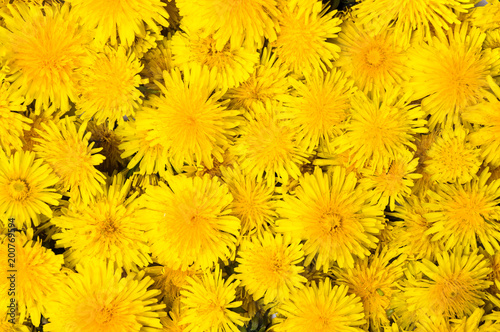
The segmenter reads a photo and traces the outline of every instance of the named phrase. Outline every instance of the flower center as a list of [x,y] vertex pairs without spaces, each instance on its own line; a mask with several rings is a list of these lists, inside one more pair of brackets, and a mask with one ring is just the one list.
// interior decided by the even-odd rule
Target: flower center
[[343,220],[342,216],[336,213],[332,212],[328,212],[323,214],[321,218],[321,224],[324,226],[327,233],[331,233],[336,232],[341,226],[342,228]]
[[118,227],[113,219],[109,217],[107,217],[104,221],[101,228],[101,233],[106,235],[107,236],[111,235],[117,232],[118,228]]
[[15,180],[11,182],[9,187],[10,191],[10,195],[14,200],[19,201],[26,199],[28,195],[29,191],[29,187],[27,183],[25,181],[21,180]]
[[373,66],[377,66],[381,64],[382,60],[382,56],[381,52],[377,49],[370,49],[367,54],[366,56],[366,60],[369,64]]
[[105,307],[99,309],[96,314],[95,319],[96,323],[101,324],[105,324],[109,322],[113,319],[114,313],[114,312],[113,308],[110,308],[105,306]]

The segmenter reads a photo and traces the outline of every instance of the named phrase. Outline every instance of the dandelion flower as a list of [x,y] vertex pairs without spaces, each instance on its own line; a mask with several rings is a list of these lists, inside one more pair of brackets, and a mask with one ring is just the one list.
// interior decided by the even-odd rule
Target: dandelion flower
[[[55,255],[54,252],[42,246],[41,240],[33,240],[33,230],[29,229],[26,233],[15,233],[15,237],[9,237],[8,239],[15,239],[15,276],[16,280],[15,295],[20,322],[29,317],[35,326],[39,326],[41,321],[41,315],[46,316],[46,305],[53,297],[53,290],[56,289],[62,280],[61,268],[64,263],[63,255]],[[5,259],[0,262],[0,288],[3,294],[7,295],[10,283],[8,277],[13,267],[8,266],[7,253],[12,244],[6,237],[0,244],[0,250]]]
[[437,192],[428,192],[432,200],[423,206],[432,211],[423,216],[433,225],[425,234],[431,234],[433,242],[441,239],[445,242],[447,250],[454,247],[458,244],[475,249],[480,242],[488,254],[492,255],[500,249],[500,224],[493,220],[500,220],[500,181],[496,181],[486,184],[490,174],[486,169],[475,179],[463,185],[456,184],[443,184],[439,186]]
[[426,166],[425,171],[431,174],[431,180],[439,182],[457,182],[462,184],[470,181],[477,172],[482,162],[480,155],[480,150],[470,142],[467,130],[460,126],[456,126],[453,130],[449,128],[444,130],[431,146],[427,153],[428,158],[425,162]]
[[336,60],[339,56],[340,50],[339,46],[331,43],[330,39],[336,38],[338,33],[341,29],[339,26],[342,20],[334,17],[336,10],[327,13],[327,7],[324,8],[321,1],[309,2],[303,5],[292,5],[297,2],[294,1],[283,9],[279,19],[279,27],[280,31],[277,40],[272,44],[275,48],[275,52],[279,60],[283,62],[286,66],[298,74],[310,74],[314,72],[325,71],[332,66],[332,61]]
[[500,101],[496,98],[500,98],[500,88],[490,76],[487,79],[490,86],[495,95],[487,94],[487,100],[467,109],[463,114],[463,118],[467,121],[476,125],[475,130],[469,136],[472,144],[481,147],[481,156],[484,160],[484,164],[489,164],[493,167],[497,167],[500,166],[500,154],[497,152],[500,151]]
[[53,235],[57,247],[67,248],[66,257],[67,264],[73,267],[89,259],[114,262],[127,271],[143,267],[152,262],[149,256],[149,248],[145,236],[145,231],[153,227],[140,219],[137,214],[138,207],[135,201],[137,193],[128,196],[131,184],[131,179],[126,181],[121,174],[114,176],[111,183],[103,188],[104,194],[97,194],[90,210],[87,206],[74,206],[70,205],[69,209],[63,209],[62,215],[52,219],[52,223],[61,229],[60,233]]
[[101,183],[104,184],[104,175],[95,168],[95,166],[101,164],[105,157],[96,153],[101,151],[93,148],[93,143],[89,143],[91,132],[85,132],[87,122],[82,123],[78,129],[74,122],[74,118],[67,117],[56,124],[52,121],[47,124],[41,125],[45,132],[40,132],[43,137],[33,139],[37,142],[34,148],[38,156],[51,166],[55,173],[60,179],[61,190],[66,191],[70,190],[70,194],[75,203],[80,201],[86,204],[92,201],[94,197],[98,192],[102,193]]
[[365,0],[356,5],[356,16],[360,24],[367,24],[374,21],[378,23],[378,30],[381,30],[393,24],[395,32],[398,32],[397,38],[409,43],[412,33],[419,39],[423,39],[427,40],[431,38],[433,32],[438,29],[448,29],[451,24],[459,24],[458,14],[465,13],[474,6],[467,0],[424,0],[416,2],[412,0],[391,1],[389,0]]
[[394,161],[409,148],[415,151],[414,134],[427,132],[425,125],[424,113],[421,108],[410,103],[411,93],[400,95],[401,89],[391,89],[381,95],[375,94],[371,100],[362,93],[357,93],[351,101],[352,109],[352,118],[346,126],[346,133],[336,138],[333,143],[337,148],[335,153],[339,154],[349,150],[351,155],[351,163],[357,168],[369,165],[375,173],[389,168],[390,164]]
[[163,78],[163,71],[170,71],[174,66],[172,57],[171,40],[170,38],[165,38],[158,43],[157,47],[150,49],[144,56],[142,60],[144,64],[141,74],[149,80],[149,84],[145,85],[153,90],[157,89],[157,86],[151,82],[157,81],[161,81]]
[[484,6],[480,6],[476,7],[472,10],[471,21],[473,25],[479,27],[482,31],[493,30],[498,29],[500,22],[500,2],[497,0],[489,0]]
[[235,135],[234,128],[240,123],[237,117],[239,111],[225,109],[226,105],[218,101],[226,92],[219,89],[214,70],[210,73],[206,67],[194,67],[190,69],[185,69],[182,74],[177,67],[171,73],[164,72],[165,85],[158,85],[163,94],[159,96],[153,95],[144,108],[144,112],[137,116],[137,130],[147,131],[147,139],[150,146],[160,144],[167,152],[171,158],[174,168],[180,170],[185,163],[191,164],[201,163],[212,169],[214,158],[222,163],[224,150],[229,145],[231,136]]
[[23,225],[31,226],[31,220],[36,227],[40,221],[39,214],[42,214],[48,217],[52,217],[52,211],[50,205],[58,205],[61,196],[53,187],[57,184],[59,180],[50,167],[41,160],[36,158],[33,152],[22,152],[17,152],[9,158],[0,153],[0,213],[5,215],[9,218],[14,218],[19,229],[23,228]]
[[6,53],[6,58],[10,59],[9,66],[11,70],[8,80],[12,80],[12,87],[25,97],[25,105],[31,104],[36,98],[36,109],[39,114],[43,108],[46,112],[51,112],[48,108],[52,106],[51,110],[60,108],[64,113],[70,109],[70,101],[76,101],[76,86],[77,82],[76,69],[88,64],[88,54],[89,44],[92,40],[91,35],[82,29],[68,4],[47,6],[43,7],[16,2],[16,5],[9,6],[10,14],[4,15],[5,28],[0,28],[0,44]]
[[232,153],[237,157],[241,167],[248,175],[252,176],[263,177],[267,182],[268,186],[274,186],[277,176],[280,182],[287,183],[289,178],[298,179],[300,172],[299,166],[307,161],[306,157],[307,153],[296,143],[296,131],[288,126],[285,121],[279,119],[278,114],[281,110],[281,104],[277,105],[268,104],[266,108],[260,108],[260,115],[255,119],[251,119],[243,126],[239,128],[240,136],[235,140],[235,144],[231,149]]
[[229,107],[232,109],[243,109],[249,112],[255,112],[259,107],[263,107],[269,103],[276,102],[281,99],[289,93],[290,83],[287,76],[289,72],[282,63],[278,62],[276,55],[269,47],[265,47],[261,52],[260,64],[257,64],[253,72],[247,80],[234,88],[229,89],[225,97],[230,100]]
[[418,159],[413,159],[413,152],[407,151],[393,161],[388,169],[383,171],[380,173],[372,174],[371,170],[361,170],[362,174],[366,171],[365,177],[360,180],[360,184],[364,185],[367,190],[373,190],[374,195],[371,201],[375,203],[378,202],[383,208],[389,204],[390,211],[394,211],[396,203],[402,202],[404,198],[409,196],[415,180],[423,176],[415,172],[418,163]]
[[427,44],[423,44],[414,48],[410,52],[408,65],[410,69],[411,80],[409,84],[415,91],[414,99],[424,98],[422,102],[422,109],[430,115],[429,126],[432,130],[438,126],[457,125],[462,123],[461,113],[468,107],[477,104],[485,97],[488,87],[486,77],[490,75],[497,76],[500,69],[500,59],[498,55],[499,49],[492,50],[490,49],[482,50],[482,44],[486,36],[478,29],[470,26],[466,23],[462,23],[450,28],[447,33],[437,30],[437,35]]
[[233,88],[249,78],[259,60],[259,55],[254,48],[247,48],[240,46],[231,46],[228,42],[221,51],[216,49],[217,40],[211,35],[202,38],[197,31],[184,30],[185,32],[178,32],[172,37],[171,46],[171,50],[174,64],[179,67],[188,66],[206,66],[212,71],[216,71],[216,79],[224,89]]
[[313,174],[305,174],[300,179],[300,186],[295,191],[295,195],[284,195],[283,201],[279,201],[277,211],[281,218],[277,222],[277,232],[291,235],[293,239],[304,240],[304,252],[306,259],[304,265],[309,265],[314,258],[316,258],[316,269],[321,269],[326,273],[335,261],[341,267],[354,267],[354,256],[362,258],[370,255],[370,249],[375,248],[378,241],[376,236],[382,229],[382,208],[370,203],[370,196],[357,183],[355,173],[347,173],[343,167],[334,167],[330,174],[322,173],[321,169],[316,168]]
[[320,281],[318,284],[314,283],[309,287],[306,287],[294,293],[289,300],[284,303],[277,311],[286,318],[277,317],[278,323],[272,327],[274,331],[318,332],[334,331],[339,332],[359,332],[364,331],[359,327],[365,324],[363,306],[359,298],[353,294],[347,296],[348,288],[344,285],[332,287],[329,278],[324,281]]
[[187,28],[193,31],[198,30],[202,38],[212,35],[216,42],[215,47],[216,51],[221,51],[229,40],[232,48],[243,46],[251,48],[260,48],[263,44],[265,38],[271,41],[276,40],[276,31],[277,27],[276,18],[280,14],[276,6],[276,0],[245,0],[236,2],[231,0],[176,0],[176,4],[182,17],[182,24]]
[[336,269],[334,272],[337,278],[335,283],[349,287],[349,293],[354,294],[360,298],[362,302],[367,322],[367,328],[370,327],[372,331],[382,331],[382,326],[388,326],[390,321],[387,316],[387,312],[391,309],[392,294],[398,292],[399,280],[403,277],[403,265],[407,256],[403,255],[398,257],[393,253],[389,253],[386,249],[382,249],[382,251],[378,250],[375,254],[367,258],[357,261],[353,268],[343,269]]
[[316,146],[321,142],[329,142],[332,138],[341,134],[344,125],[348,117],[351,105],[350,100],[355,90],[353,87],[353,81],[345,77],[344,73],[335,69],[325,74],[315,74],[307,78],[305,84],[292,78],[290,80],[292,85],[296,91],[294,96],[290,95],[282,98],[286,107],[283,114],[279,116],[287,120],[290,127],[299,128],[296,135],[297,143],[305,147],[308,152],[312,152]]
[[240,228],[240,221],[235,217],[230,215],[231,211],[228,207],[233,199],[228,189],[227,185],[221,184],[217,178],[206,175],[202,178],[198,177],[191,178],[181,175],[168,177],[168,186],[160,182],[158,187],[148,187],[143,197],[146,208],[139,216],[157,225],[147,234],[153,256],[161,264],[172,268],[185,270],[191,266],[206,269],[210,268],[217,262],[219,258],[223,260],[231,256],[234,251]]
[[92,261],[84,265],[79,265],[77,269],[78,273],[71,272],[56,289],[55,295],[48,304],[48,310],[50,322],[44,326],[44,331],[65,331],[84,332],[92,330],[97,332],[120,331],[159,331],[162,327],[159,319],[163,314],[164,304],[157,304],[156,297],[161,291],[148,288],[153,284],[153,280],[144,276],[144,272],[130,273],[123,277],[121,268],[117,269],[112,264],[99,261]]
[[385,29],[377,34],[370,34],[363,25],[357,24],[348,21],[342,25],[342,30],[336,40],[336,44],[340,46],[341,50],[340,57],[333,65],[339,67],[351,77],[362,91],[366,93],[370,91],[382,91],[388,87],[394,87],[408,79],[406,73],[406,48],[395,38],[393,29]]
[[113,46],[118,43],[117,38],[125,46],[131,46],[137,36],[141,37],[145,35],[146,27],[156,30],[161,30],[156,24],[168,27],[168,14],[165,9],[166,4],[158,0],[140,0],[118,1],[96,0],[69,0],[73,11],[89,29],[96,29],[96,41],[103,44],[109,40]]
[[482,325],[484,310],[477,307],[469,317],[464,317],[460,319],[454,319],[448,320],[445,316],[441,315],[423,316],[416,324],[415,332],[443,332],[474,331],[480,332],[495,331],[494,329],[489,329],[491,325],[487,323]]
[[274,224],[276,216],[275,208],[274,187],[268,186],[263,182],[258,180],[255,176],[250,176],[241,171],[239,167],[233,168],[226,167],[221,168],[222,174],[222,178],[227,185],[234,199],[230,206],[233,215],[237,217],[241,222],[241,235],[243,236],[263,233],[270,230],[270,226]]
[[140,62],[133,54],[127,54],[123,47],[119,47],[117,50],[110,48],[106,48],[95,56],[90,66],[86,67],[79,71],[80,75],[79,85],[78,89],[80,95],[76,103],[77,110],[77,115],[81,115],[81,119],[89,119],[93,118],[98,125],[108,120],[109,126],[112,128],[117,120],[120,125],[124,122],[124,116],[131,117],[135,116],[135,110],[139,108],[142,101],[143,94],[138,89],[139,85],[146,83],[147,81],[140,78],[139,74],[142,70],[142,66]]
[[235,301],[236,293],[236,288],[239,283],[231,276],[224,282],[220,269],[217,267],[214,272],[208,272],[200,278],[188,278],[188,284],[181,291],[182,296],[181,300],[183,312],[183,317],[179,324],[187,324],[184,331],[209,331],[232,332],[240,332],[239,326],[243,326],[246,319],[233,310],[241,306],[241,301]]
[[488,262],[484,259],[483,255],[479,255],[476,250],[469,253],[458,245],[453,252],[449,253],[446,251],[441,254],[437,254],[437,264],[425,259],[421,262],[417,263],[418,269],[423,272],[426,278],[420,278],[416,280],[404,290],[408,297],[408,303],[407,310],[412,311],[422,309],[426,312],[453,318],[456,316],[461,317],[472,314],[475,309],[484,304],[483,300],[486,296],[484,291],[489,287],[490,282],[486,280],[486,277],[491,270],[488,266]]
[[255,301],[263,297],[263,304],[268,304],[275,301],[280,302],[287,300],[296,289],[302,288],[307,279],[300,275],[304,270],[303,266],[298,265],[304,260],[304,254],[302,250],[302,245],[297,241],[292,242],[289,238],[285,238],[281,235],[274,236],[266,232],[261,238],[255,237],[250,241],[244,243],[238,253],[239,257],[237,261],[239,264],[235,270],[242,284],[253,297]]

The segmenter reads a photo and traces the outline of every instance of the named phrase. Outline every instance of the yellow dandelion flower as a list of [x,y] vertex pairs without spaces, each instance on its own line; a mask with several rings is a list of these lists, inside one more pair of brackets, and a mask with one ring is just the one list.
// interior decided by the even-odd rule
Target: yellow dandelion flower
[[200,278],[188,278],[188,284],[181,291],[182,298],[181,299],[183,313],[183,317],[179,324],[187,324],[184,330],[187,332],[192,331],[209,331],[232,332],[240,332],[239,326],[244,326],[246,319],[233,310],[241,306],[241,301],[235,301],[236,293],[236,288],[239,283],[232,275],[226,280],[222,280],[222,273],[217,266],[214,272],[208,272]]
[[373,22],[377,22],[377,30],[379,31],[393,24],[398,39],[409,42],[413,33],[419,39],[429,40],[436,29],[448,29],[451,24],[459,24],[458,14],[466,12],[474,6],[469,0],[424,0],[416,2],[412,0],[391,1],[389,0],[365,0],[356,5],[356,16],[361,24]]
[[217,262],[219,258],[223,260],[231,256],[234,251],[240,228],[240,221],[235,217],[230,215],[231,211],[228,207],[233,199],[226,185],[219,182],[218,178],[209,176],[189,178],[182,175],[168,177],[168,186],[160,182],[158,187],[148,187],[143,198],[146,209],[139,213],[139,217],[149,220],[156,225],[148,234],[148,238],[153,256],[161,264],[172,268],[185,270],[192,265],[205,269],[210,268]]
[[72,7],[72,11],[81,18],[82,22],[90,29],[96,29],[96,41],[103,44],[109,40],[112,45],[116,45],[119,37],[120,43],[128,47],[134,43],[136,36],[143,37],[145,34],[146,27],[155,30],[161,30],[156,24],[168,27],[168,14],[165,9],[166,4],[158,0],[142,0],[114,1],[110,2],[105,0],[68,0]]
[[466,23],[456,25],[446,33],[439,29],[436,36],[427,44],[422,44],[409,51],[409,73],[412,77],[409,86],[415,90],[414,100],[422,98],[422,109],[430,115],[429,126],[432,130],[438,126],[457,125],[462,123],[461,113],[468,107],[476,104],[482,100],[486,93],[488,88],[486,77],[490,75],[497,76],[500,69],[500,59],[499,55],[500,49],[482,49],[482,44],[485,38],[485,34],[475,27],[471,27]]
[[281,302],[288,299],[295,290],[302,288],[307,279],[300,275],[304,270],[303,266],[298,265],[304,260],[304,255],[301,244],[297,241],[293,241],[289,238],[285,238],[281,235],[274,236],[266,232],[262,237],[253,237],[251,241],[244,242],[238,253],[237,261],[239,264],[234,270],[238,274],[237,278],[241,280],[241,285],[245,287],[248,292],[253,295],[255,301],[263,297],[263,304],[268,304],[272,302]]
[[161,290],[161,293],[158,297],[166,306],[167,311],[175,309],[176,302],[180,299],[180,292],[183,287],[188,284],[187,278],[200,275],[200,271],[192,269],[184,270],[177,269],[161,266],[153,266],[145,268],[146,273],[154,280],[153,288]]
[[470,181],[478,171],[482,161],[480,154],[480,150],[470,142],[467,130],[460,126],[455,126],[455,129],[448,128],[444,130],[431,146],[427,153],[428,158],[425,162],[426,166],[425,171],[431,175],[431,180],[439,182],[457,182],[462,184]]
[[76,102],[77,114],[84,120],[93,118],[97,124],[103,123],[107,120],[111,129],[117,120],[119,125],[124,123],[124,116],[130,117],[134,117],[136,111],[142,103],[143,94],[138,89],[139,85],[146,83],[147,81],[140,78],[139,74],[142,70],[142,66],[139,60],[135,58],[134,53],[128,54],[122,46],[116,50],[111,48],[105,48],[102,52],[95,55],[91,64],[87,67],[83,68],[79,71],[80,77],[78,88],[79,90],[79,97]]
[[370,196],[357,183],[355,173],[347,173],[343,167],[334,167],[330,174],[323,173],[319,168],[315,169],[314,174],[304,174],[299,181],[301,186],[296,189],[295,195],[284,195],[283,200],[279,202],[277,211],[281,219],[277,220],[277,231],[282,233],[289,234],[295,239],[304,240],[305,265],[309,265],[314,258],[316,258],[316,269],[321,269],[326,273],[335,261],[341,267],[354,267],[354,256],[362,258],[370,255],[370,249],[375,248],[378,241],[376,236],[382,229],[382,208],[370,203]]
[[363,310],[363,306],[359,298],[353,294],[347,295],[348,289],[345,285],[337,286],[332,286],[329,279],[317,283],[312,283],[311,287],[306,287],[294,293],[289,300],[284,302],[282,306],[278,308],[278,312],[286,318],[277,317],[277,324],[273,326],[273,331],[320,332],[332,331],[341,332],[359,332],[364,331],[359,327],[365,323]]
[[394,211],[396,202],[400,203],[411,194],[411,190],[415,180],[423,176],[415,172],[418,163],[418,159],[413,159],[413,153],[409,151],[405,151],[392,162],[388,170],[384,170],[380,173],[372,174],[372,170],[360,170],[366,176],[360,180],[360,185],[365,186],[366,190],[372,190],[374,194],[371,202],[380,204],[384,209],[388,204],[391,211]]
[[95,148],[103,148],[99,153],[106,157],[106,158],[102,164],[96,166],[96,169],[102,172],[106,172],[112,175],[114,170],[122,170],[125,163],[120,155],[123,151],[119,148],[122,138],[113,130],[111,130],[106,124],[97,125],[95,121],[89,121],[87,128],[91,133],[90,142],[95,143]]
[[98,192],[102,193],[101,183],[104,184],[104,175],[94,167],[101,164],[105,157],[96,153],[101,150],[93,148],[93,143],[89,143],[91,132],[85,132],[87,124],[86,122],[82,123],[78,129],[75,124],[74,118],[66,117],[57,124],[51,121],[47,124],[42,123],[41,125],[45,132],[39,132],[43,137],[33,139],[37,142],[34,148],[38,156],[51,166],[55,173],[60,179],[59,183],[61,190],[66,191],[70,190],[69,194],[75,203],[80,202],[87,204],[92,201],[94,197]]
[[385,29],[377,34],[370,34],[363,25],[348,21],[342,25],[342,30],[335,42],[340,46],[341,50],[340,57],[333,65],[339,67],[351,77],[359,88],[366,93],[370,91],[382,91],[388,87],[393,87],[407,80],[406,67],[406,49],[394,35],[393,29]]
[[351,155],[351,163],[357,168],[369,165],[375,173],[389,168],[390,164],[409,148],[415,151],[414,134],[427,132],[425,125],[424,113],[421,108],[410,103],[411,91],[401,95],[401,88],[392,89],[381,95],[375,94],[371,100],[361,92],[357,94],[351,99],[352,111],[352,117],[347,125],[345,134],[335,138],[333,145],[337,147],[336,152],[338,154],[349,150]]
[[5,27],[0,28],[0,43],[8,59],[11,72],[8,79],[12,81],[12,87],[25,97],[25,105],[31,104],[36,98],[36,109],[39,114],[43,108],[45,113],[60,108],[64,113],[70,109],[70,101],[76,101],[76,84],[77,79],[75,71],[88,63],[88,52],[89,44],[92,40],[91,35],[83,30],[70,10],[68,4],[42,7],[16,2],[16,4],[8,7],[11,14],[4,16]]
[[398,219],[390,223],[394,228],[395,238],[393,244],[411,259],[417,260],[422,259],[434,260],[436,254],[444,250],[444,240],[432,240],[432,236],[427,232],[433,225],[424,216],[432,211],[424,204],[428,202],[426,198],[422,198],[413,195],[400,202],[400,205],[395,205],[395,212],[387,214]]
[[290,127],[294,127],[298,129],[296,136],[298,144],[303,146],[308,152],[312,152],[316,148],[320,142],[329,142],[332,138],[341,134],[344,124],[348,117],[351,105],[350,100],[355,90],[353,87],[354,82],[346,77],[343,72],[334,69],[327,73],[314,74],[308,78],[304,83],[294,79],[290,78],[291,85],[297,90],[294,95],[288,95],[282,98],[284,105],[288,106],[280,116],[288,121]]
[[[152,82],[157,81],[161,81],[163,78],[163,71],[170,71],[174,66],[172,57],[171,38],[165,38],[159,42],[157,46],[149,50],[144,56],[142,60],[144,64],[142,72],[141,71],[142,76],[148,78],[149,82],[146,86],[154,91],[158,87]],[[168,2],[173,3],[174,1]]]
[[500,98],[500,88],[494,80],[490,76],[487,79],[490,86],[496,97],[490,94],[487,95],[487,100],[467,109],[463,114],[463,118],[467,121],[477,125],[474,132],[470,133],[470,139],[472,144],[481,147],[481,157],[483,158],[484,164],[489,164],[493,167],[497,167],[500,166],[500,154],[497,152],[500,151],[500,101],[496,98]]
[[340,285],[344,285],[349,288],[348,294],[354,294],[361,299],[363,306],[367,322],[366,329],[370,328],[370,331],[383,331],[382,326],[388,326],[390,321],[387,315],[387,311],[391,310],[391,300],[394,293],[398,292],[399,281],[403,276],[403,266],[406,258],[405,254],[398,257],[393,253],[389,253],[386,247],[369,257],[356,262],[354,268],[342,269],[335,269],[334,272],[337,278],[336,283]]
[[167,152],[171,158],[172,164],[179,171],[185,163],[192,164],[201,163],[212,169],[214,158],[222,163],[224,150],[229,145],[231,136],[235,135],[234,128],[239,124],[238,111],[226,109],[226,104],[218,101],[226,91],[218,89],[215,71],[209,72],[206,67],[193,67],[182,72],[176,67],[171,73],[164,72],[165,85],[158,85],[163,94],[159,96],[153,95],[147,102],[143,112],[137,115],[137,130],[147,131],[147,138],[150,146],[161,145]]
[[420,332],[462,332],[460,331],[469,332],[488,332],[486,331],[494,332],[494,329],[488,329],[490,324],[482,324],[484,311],[484,310],[477,307],[469,317],[465,317],[458,319],[446,319],[446,317],[442,315],[423,316],[420,321],[416,322],[416,327],[413,331]]
[[221,167],[222,177],[234,199],[230,206],[233,215],[237,217],[241,222],[241,236],[260,234],[270,230],[271,225],[273,225],[276,217],[275,207],[274,186],[267,186],[264,182],[260,181],[254,176],[250,176],[244,173],[237,167],[233,168]]
[[493,30],[498,28],[500,23],[500,0],[488,0],[484,6],[479,6],[474,8],[471,12],[471,21],[473,25],[478,27],[484,31],[489,30]]
[[299,146],[296,141],[296,130],[289,127],[285,121],[279,119],[278,113],[281,112],[281,104],[268,105],[264,108],[259,108],[260,115],[255,119],[251,119],[238,129],[240,134],[231,150],[233,154],[237,157],[242,170],[251,176],[263,177],[267,182],[268,186],[274,186],[277,177],[281,183],[287,183],[289,178],[298,179],[301,173],[299,167],[307,161],[304,149]]
[[43,327],[45,331],[61,331],[84,332],[92,330],[98,332],[123,331],[160,331],[162,327],[159,318],[163,316],[165,304],[157,304],[156,297],[161,291],[147,288],[154,283],[149,277],[145,277],[143,271],[137,273],[129,273],[123,278],[121,268],[115,268],[113,264],[100,261],[92,261],[84,265],[79,265],[77,269],[78,273],[71,272],[56,289],[53,299],[47,304],[50,322]]
[[229,40],[232,48],[243,45],[253,48],[255,47],[260,48],[263,44],[265,38],[271,41],[276,40],[276,31],[277,27],[276,18],[280,14],[276,6],[276,0],[245,0],[235,2],[231,0],[176,0],[176,4],[182,17],[182,24],[189,29],[193,31],[200,30],[200,36],[205,37],[212,35],[216,42],[215,47],[217,51],[221,51]]
[[476,254],[478,250],[468,253],[458,246],[451,254],[446,251],[441,254],[437,254],[437,264],[425,259],[417,263],[417,267],[425,276],[414,281],[404,291],[408,297],[408,303],[407,310],[412,311],[420,309],[424,312],[453,318],[456,316],[461,317],[472,314],[475,309],[485,303],[482,299],[486,297],[484,290],[488,288],[491,282],[487,281],[486,277],[491,270],[483,255]]
[[40,326],[42,313],[46,318],[46,305],[53,297],[53,292],[58,286],[62,280],[61,268],[64,263],[63,255],[55,255],[54,252],[42,246],[41,240],[33,240],[33,230],[29,229],[27,233],[15,233],[14,237],[6,237],[1,241],[0,248],[1,253],[5,259],[0,261],[0,288],[5,297],[9,292],[10,284],[12,280],[8,278],[12,273],[12,267],[8,266],[7,253],[12,251],[8,250],[13,244],[9,239],[15,239],[15,298],[17,302],[17,311],[19,314],[19,322],[22,322],[29,317],[35,326]]
[[492,220],[500,220],[500,181],[494,181],[489,184],[485,184],[490,176],[486,169],[475,179],[463,185],[456,184],[443,184],[439,186],[437,192],[429,192],[431,201],[423,206],[432,211],[423,216],[433,225],[426,233],[433,235],[432,241],[442,239],[445,243],[446,250],[454,247],[458,244],[475,249],[480,242],[488,254],[492,255],[500,249],[500,224]]
[[342,21],[338,18],[334,17],[336,11],[327,12],[327,8],[323,6],[321,1],[308,2],[307,4],[299,5],[294,1],[283,9],[279,19],[279,34],[277,40],[271,45],[275,47],[275,52],[279,60],[283,62],[286,66],[298,74],[310,74],[314,72],[325,71],[332,66],[332,62],[339,57],[340,47],[332,43],[331,40],[337,37],[337,33],[342,29],[339,26]]
[[173,63],[177,66],[181,67],[186,66],[206,66],[211,70],[216,71],[216,79],[223,88],[231,88],[236,86],[248,79],[254,70],[254,66],[259,62],[259,55],[254,47],[250,48],[246,48],[241,46],[232,46],[228,43],[220,50],[215,49],[217,41],[212,34],[206,37],[201,37],[198,31],[191,31],[187,29],[183,32],[178,32],[172,37],[171,48]]
[[271,48],[265,47],[261,52],[260,64],[257,64],[253,72],[249,78],[238,86],[228,90],[225,97],[230,100],[229,107],[233,109],[243,109],[249,112],[253,112],[257,107],[263,107],[268,103],[280,100],[289,93],[290,84],[287,76],[289,72],[282,63],[278,62],[275,53],[271,52]]
[[0,152],[0,213],[4,215],[8,218],[14,218],[18,228],[22,229],[24,225],[30,227],[32,222],[36,226],[40,223],[39,213],[48,217],[52,217],[52,211],[50,205],[58,205],[61,196],[53,187],[58,183],[58,179],[51,168],[40,159],[35,158],[35,153],[20,151],[9,158]]
[[95,200],[92,204],[92,208],[85,206],[74,206],[70,205],[69,209],[62,209],[62,215],[52,219],[52,223],[60,228],[60,233],[53,235],[57,247],[68,248],[65,256],[67,264],[73,267],[89,259],[114,262],[127,271],[136,270],[152,263],[149,253],[149,247],[145,238],[145,231],[153,227],[140,219],[137,214],[138,207],[135,201],[137,193],[127,197],[130,191],[131,183],[130,179],[126,181],[123,176],[120,174],[113,177],[109,184],[103,187],[104,193],[96,195]]
[[496,29],[494,30],[489,30],[484,33],[486,33],[486,37],[484,42],[483,43],[483,49],[492,48],[500,48],[500,29]]

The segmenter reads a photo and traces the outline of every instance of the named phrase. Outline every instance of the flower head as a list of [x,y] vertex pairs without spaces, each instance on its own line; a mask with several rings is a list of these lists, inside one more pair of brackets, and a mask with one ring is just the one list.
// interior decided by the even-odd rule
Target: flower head
[[266,232],[262,237],[255,237],[250,241],[244,243],[238,253],[239,257],[237,260],[239,264],[235,270],[242,284],[253,297],[255,301],[263,297],[263,303],[268,304],[272,302],[281,302],[288,299],[295,290],[302,288],[307,279],[300,275],[305,269],[299,265],[304,258],[301,244],[297,241],[292,242],[289,238],[285,238],[281,235],[274,236]]
[[246,319],[232,310],[241,306],[241,301],[235,301],[236,293],[236,288],[239,283],[231,276],[227,280],[223,280],[221,270],[217,266],[214,272],[207,272],[200,278],[188,277],[188,284],[181,291],[182,296],[181,300],[183,312],[183,317],[179,324],[187,324],[184,331],[207,331],[236,332],[240,331],[237,326],[243,326]]
[[364,331],[359,327],[365,323],[363,310],[363,306],[359,298],[353,294],[347,295],[348,287],[343,285],[339,286],[332,286],[330,280],[326,279],[325,281],[321,281],[317,284],[313,282],[311,286],[302,289],[294,293],[289,300],[285,301],[282,306],[278,308],[278,313],[286,318],[277,317],[278,323],[273,326],[273,330],[278,331],[315,332],[334,331],[343,332],[359,332]]
[[16,152],[12,157],[7,157],[2,153],[0,153],[0,213],[5,215],[9,218],[14,218],[19,229],[24,225],[31,226],[31,219],[36,226],[40,222],[39,213],[52,218],[52,211],[49,205],[58,205],[61,196],[53,187],[58,183],[58,179],[51,168],[40,159],[35,158],[35,152]]
[[56,287],[54,297],[47,303],[50,323],[44,326],[45,331],[66,331],[83,332],[91,330],[98,332],[141,331],[154,331],[162,328],[159,317],[163,315],[162,311],[166,306],[158,303],[156,297],[161,291],[147,288],[154,283],[149,277],[145,277],[143,271],[139,273],[129,273],[123,278],[121,268],[115,268],[113,264],[100,261],[91,261],[86,264],[77,266],[78,273],[71,272],[64,278],[63,282]]
[[370,249],[375,248],[378,241],[376,236],[383,227],[381,219],[382,215],[382,208],[370,203],[370,195],[359,186],[358,187],[355,173],[347,173],[343,167],[334,167],[330,174],[323,173],[319,168],[315,169],[314,174],[305,174],[299,179],[300,185],[295,191],[295,195],[285,195],[283,201],[278,203],[277,211],[281,218],[277,222],[277,232],[291,235],[294,239],[305,240],[304,251],[306,258],[304,265],[309,265],[314,258],[316,261],[316,269],[322,269],[325,273],[335,261],[340,267],[353,267],[355,255],[361,258],[370,255]]

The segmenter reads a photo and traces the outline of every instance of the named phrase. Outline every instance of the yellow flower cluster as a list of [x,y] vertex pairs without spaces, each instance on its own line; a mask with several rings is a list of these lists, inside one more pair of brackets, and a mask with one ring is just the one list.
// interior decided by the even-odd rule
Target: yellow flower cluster
[[500,0],[491,0],[483,7],[473,0],[0,0],[0,331],[109,332],[275,332],[404,332],[487,332],[500,331]]

